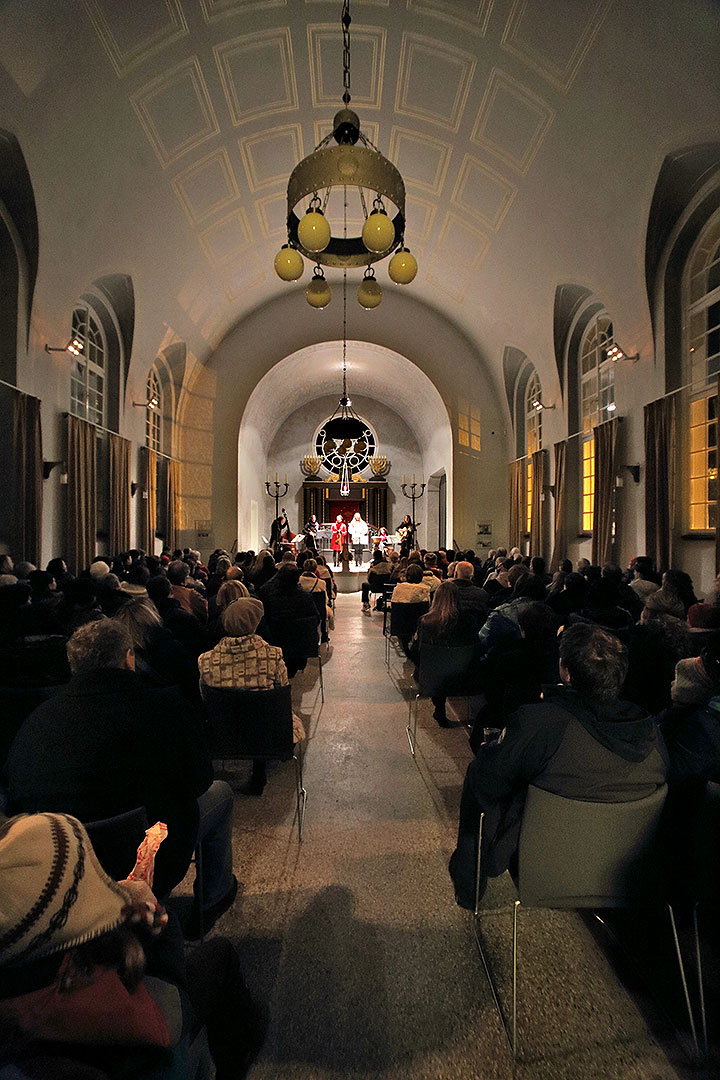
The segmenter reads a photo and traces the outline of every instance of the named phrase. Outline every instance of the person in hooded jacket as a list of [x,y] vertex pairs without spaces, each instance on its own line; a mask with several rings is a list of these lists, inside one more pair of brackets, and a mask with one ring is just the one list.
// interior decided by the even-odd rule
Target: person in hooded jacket
[[490,877],[515,870],[517,848],[527,787],[531,784],[568,798],[602,802],[634,801],[653,794],[665,781],[667,772],[666,750],[653,720],[638,706],[618,699],[628,669],[625,649],[617,636],[594,624],[577,624],[565,630],[560,641],[559,670],[562,685],[546,690],[542,703],[522,706],[510,717],[497,743],[482,746],[467,771],[461,800],[458,843],[449,865],[459,905],[474,908],[479,815],[484,812],[481,891]]

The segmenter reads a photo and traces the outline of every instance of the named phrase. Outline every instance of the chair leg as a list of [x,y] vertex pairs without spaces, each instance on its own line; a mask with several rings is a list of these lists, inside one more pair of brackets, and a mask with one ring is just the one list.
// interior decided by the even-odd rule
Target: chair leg
[[671,904],[667,904],[667,908],[669,915],[672,933],[680,974],[684,997],[688,1015],[693,1046],[695,1053],[699,1059],[701,1055],[698,1042],[694,1018],[690,1000],[684,964],[680,947],[673,908]]
[[305,810],[307,799],[307,793],[303,783],[303,761],[304,753],[302,746],[298,745],[297,750],[294,756],[296,772],[296,796],[298,827],[298,841],[302,843],[303,835]]
[[703,1037],[703,1047],[706,1061],[709,1051],[704,990],[702,971],[698,919],[698,904],[696,903],[693,909],[693,914],[696,960],[697,975],[698,981],[698,994]]
[[202,845],[199,843],[195,846],[194,857],[197,890],[196,891],[196,901],[198,909],[200,936],[200,941],[204,941],[204,893],[203,868]]
[[324,705],[324,688],[323,673],[322,658],[318,654],[319,672],[319,677],[321,693],[321,701]]
[[[419,706],[419,702],[420,694],[418,693],[415,699],[415,707],[414,712],[412,699],[409,700],[409,722],[406,731],[412,756],[415,757],[417,725],[417,714]],[[410,725],[412,722],[412,728]]]

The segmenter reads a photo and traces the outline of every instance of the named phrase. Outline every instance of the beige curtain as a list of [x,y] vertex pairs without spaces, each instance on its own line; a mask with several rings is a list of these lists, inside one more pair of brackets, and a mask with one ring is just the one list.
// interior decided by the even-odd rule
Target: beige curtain
[[567,463],[567,441],[562,441],[554,445],[554,530],[553,551],[550,567],[551,572],[557,571],[562,561],[568,557],[568,533],[566,519],[567,496],[566,491]]
[[542,449],[532,454],[531,462],[532,472],[531,519],[530,532],[530,556],[543,556],[543,543],[542,512],[544,504],[542,499],[545,480],[545,453]]
[[144,451],[145,457],[145,490],[146,494],[143,547],[147,554],[153,554],[155,549],[155,535],[157,527],[157,454],[152,450],[146,447]]
[[173,459],[168,459],[165,474],[165,515],[166,527],[165,544],[172,552],[177,547],[178,541],[179,519],[179,477],[180,473],[179,462]]
[[16,561],[27,560],[39,567],[41,563],[42,506],[43,498],[43,463],[40,400],[16,390],[13,394],[13,493],[14,497],[12,551]]
[[672,534],[674,514],[674,467],[676,448],[676,396],[672,395],[652,402],[644,407],[645,461],[645,553],[652,558],[657,569],[669,568],[672,564]]
[[616,468],[615,463],[617,436],[619,424],[618,418],[614,418],[601,424],[593,429],[595,448],[595,479],[593,531],[591,560],[594,565],[603,565],[612,560]]
[[71,572],[78,573],[89,565],[96,551],[97,465],[96,432],[94,425],[68,414],[67,492],[67,562]]
[[109,543],[110,553],[114,555],[126,551],[130,548],[130,457],[131,443],[115,434],[110,434],[109,439],[109,481],[110,495],[109,518]]
[[510,497],[509,501],[510,513],[508,541],[508,548],[520,547],[525,530],[524,525],[524,493],[525,489],[524,480],[524,472],[526,464],[526,459],[520,459],[510,463],[509,471],[510,489]]

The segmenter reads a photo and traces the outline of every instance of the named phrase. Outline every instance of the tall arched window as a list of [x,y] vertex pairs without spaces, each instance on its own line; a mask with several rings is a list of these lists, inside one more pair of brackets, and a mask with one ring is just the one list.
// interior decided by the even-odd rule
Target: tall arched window
[[542,448],[542,410],[537,408],[537,404],[541,399],[541,388],[538,373],[533,373],[528,382],[525,397],[525,439],[527,460],[526,465],[526,532],[531,532],[533,481],[532,455]]
[[71,374],[70,391],[70,411],[74,415],[102,426],[105,424],[106,394],[106,345],[101,327],[87,307],[75,309],[72,316],[72,337],[78,339],[82,344],[82,349],[74,358]]
[[698,238],[686,264],[683,285],[683,308],[685,375],[690,387],[689,425],[690,431],[690,467],[689,524],[691,530],[715,528],[717,523],[718,451],[717,413],[718,401],[716,377],[720,371],[720,210],[710,219]]
[[146,389],[146,445],[149,449],[162,453],[163,390],[157,373],[153,367],[149,374]]
[[608,358],[608,352],[614,344],[614,335],[612,322],[606,312],[600,312],[590,320],[580,342],[579,387],[581,430],[582,492],[582,532],[592,532],[595,485],[595,453],[593,428],[603,421],[611,418],[615,408],[615,394],[613,361]]

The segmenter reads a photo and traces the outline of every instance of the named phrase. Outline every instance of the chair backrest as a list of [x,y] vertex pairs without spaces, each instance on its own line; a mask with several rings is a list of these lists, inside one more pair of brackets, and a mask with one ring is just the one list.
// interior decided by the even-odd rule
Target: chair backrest
[[559,908],[601,908],[624,907],[657,893],[660,864],[657,832],[668,788],[664,785],[647,797],[629,802],[592,802],[565,798],[531,785],[528,789],[521,827],[518,853],[519,895],[522,903],[529,906]]
[[383,592],[384,586],[389,580],[389,573],[377,573],[371,569],[368,572],[367,579],[371,593],[379,593]]
[[414,634],[418,621],[429,609],[429,602],[424,601],[412,603],[392,603],[390,610],[390,636],[410,637]]
[[418,667],[418,683],[421,696],[461,696],[467,691],[479,653],[479,646],[475,644],[460,646],[449,646],[421,643]]
[[281,647],[284,656],[301,659],[319,656],[319,626],[317,618],[313,615],[295,618],[274,617],[271,622],[271,633],[273,642]]
[[230,689],[209,687],[201,683],[202,696],[207,708],[210,731],[210,744],[211,756],[216,759],[257,758],[288,760],[293,756],[293,726],[290,685],[267,690]]
[[135,865],[138,846],[143,840],[149,824],[145,807],[141,806],[108,818],[84,823],[99,862],[107,874],[115,880],[122,880],[126,878]]

